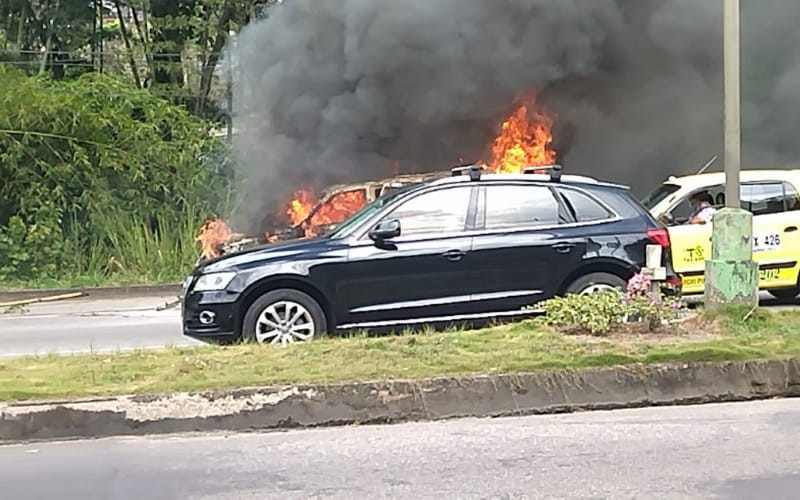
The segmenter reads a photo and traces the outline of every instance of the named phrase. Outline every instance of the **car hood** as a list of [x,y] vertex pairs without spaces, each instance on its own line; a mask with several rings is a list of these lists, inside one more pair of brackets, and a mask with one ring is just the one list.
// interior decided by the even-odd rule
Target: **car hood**
[[343,247],[342,243],[332,239],[322,237],[317,238],[293,240],[259,245],[221,256],[203,263],[195,269],[195,274],[202,274],[230,270],[237,270],[247,268],[252,264],[262,264],[272,261],[293,260],[300,256],[307,257],[315,256],[333,249]]

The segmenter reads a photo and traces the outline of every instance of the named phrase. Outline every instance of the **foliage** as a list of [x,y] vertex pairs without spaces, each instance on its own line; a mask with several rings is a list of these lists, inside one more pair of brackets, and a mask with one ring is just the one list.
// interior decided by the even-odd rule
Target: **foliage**
[[0,47],[0,60],[10,61],[33,74],[48,70],[51,76],[58,78],[71,77],[88,71],[113,72],[139,87],[153,89],[156,93],[184,106],[195,115],[213,119],[221,119],[221,112],[213,103],[222,96],[218,83],[218,67],[230,35],[260,15],[278,0],[113,0],[109,3],[80,0],[10,0],[0,3],[0,33],[6,39]]
[[180,276],[196,257],[191,238],[191,233],[226,194],[224,176],[202,159],[218,147],[204,122],[190,116],[185,110],[114,78],[92,73],[68,81],[55,81],[42,77],[32,77],[0,67],[0,202],[0,281],[52,278],[85,274],[108,276],[129,273],[140,275],[143,280]]
[[664,321],[676,318],[683,304],[677,300],[668,300],[664,297],[651,291],[649,278],[637,273],[629,282],[625,292],[612,290],[582,295],[569,295],[548,300],[541,305],[545,311],[544,322],[549,325],[574,330],[589,332],[593,334],[605,334],[614,327],[626,323],[643,323],[652,331],[662,325]]

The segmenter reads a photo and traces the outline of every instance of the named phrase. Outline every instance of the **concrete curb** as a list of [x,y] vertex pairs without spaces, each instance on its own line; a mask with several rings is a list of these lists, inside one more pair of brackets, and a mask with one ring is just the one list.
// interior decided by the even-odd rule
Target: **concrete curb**
[[143,297],[158,295],[180,295],[182,288],[181,284],[157,284],[153,285],[108,286],[77,288],[37,289],[15,290],[0,290],[0,302],[6,302],[67,294],[73,292],[81,292],[92,298],[101,298],[105,299],[112,298]]
[[32,440],[205,431],[270,429],[445,419],[461,417],[489,417],[602,409],[731,401],[800,396],[800,358],[785,360],[634,366],[571,371],[425,379],[256,388],[188,393],[10,404],[0,407],[0,442]]

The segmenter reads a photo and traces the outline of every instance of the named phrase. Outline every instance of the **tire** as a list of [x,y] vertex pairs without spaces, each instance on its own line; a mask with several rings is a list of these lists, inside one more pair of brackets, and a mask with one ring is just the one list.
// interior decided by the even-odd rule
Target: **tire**
[[608,273],[597,272],[588,274],[580,277],[570,284],[565,290],[566,294],[573,294],[582,295],[590,293],[595,293],[604,289],[614,288],[624,290],[627,284],[626,281],[618,276]]
[[[323,336],[327,331],[327,324],[324,312],[318,302],[305,293],[292,289],[278,289],[267,293],[256,299],[246,312],[243,323],[242,339],[246,341],[284,345],[298,341],[306,341]],[[295,322],[291,324],[291,319],[296,316]]]
[[781,300],[790,300],[795,298],[800,295],[800,291],[796,286],[791,288],[785,288],[779,289],[767,290],[767,292],[775,298]]

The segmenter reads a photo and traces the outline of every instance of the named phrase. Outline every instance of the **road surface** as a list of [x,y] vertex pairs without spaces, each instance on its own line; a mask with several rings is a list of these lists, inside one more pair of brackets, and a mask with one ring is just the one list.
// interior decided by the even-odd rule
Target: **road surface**
[[347,427],[268,433],[131,438],[0,446],[0,482],[3,498],[114,499],[234,498],[275,499],[308,498],[374,499],[381,498],[628,498],[796,498],[800,489],[800,399],[687,407],[672,407],[498,419],[474,419],[382,426]]
[[159,347],[167,345],[184,345],[196,342],[181,334],[179,308],[159,310],[177,298],[173,296],[158,297],[126,298],[101,300],[80,298],[48,303],[31,304],[22,310],[0,311],[0,358],[31,354],[63,353],[124,350],[142,347]]
[[[157,309],[175,300],[174,296],[131,298],[101,300],[93,299],[72,299],[59,302],[33,304],[22,310],[0,312],[0,358],[32,354],[63,353],[98,351],[113,351],[144,347],[159,347],[167,345],[186,345],[200,343],[180,335],[180,311],[176,308],[159,311]],[[765,294],[762,298],[763,304],[775,308],[796,308],[800,301],[784,302],[780,304]]]

